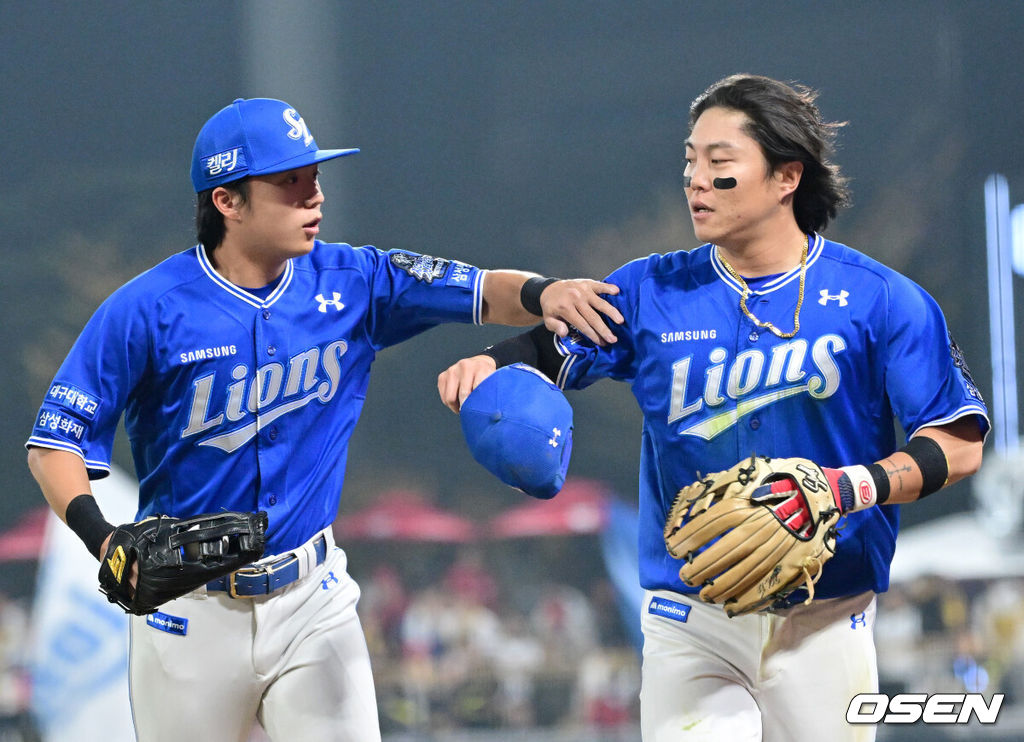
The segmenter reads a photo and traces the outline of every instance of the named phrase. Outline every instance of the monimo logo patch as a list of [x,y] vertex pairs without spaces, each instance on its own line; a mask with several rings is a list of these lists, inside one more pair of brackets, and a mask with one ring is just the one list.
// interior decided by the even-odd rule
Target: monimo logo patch
[[658,597],[653,597],[648,608],[649,613],[681,622],[686,622],[691,608],[689,605]]
[[174,616],[160,612],[147,615],[146,620],[148,625],[159,630],[176,635],[185,636],[187,632],[188,619]]

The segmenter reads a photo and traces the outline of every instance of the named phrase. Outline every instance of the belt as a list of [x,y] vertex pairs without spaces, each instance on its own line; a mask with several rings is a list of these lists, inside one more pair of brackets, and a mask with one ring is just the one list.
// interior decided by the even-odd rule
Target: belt
[[[207,591],[223,591],[233,598],[246,598],[269,594],[303,577],[305,573],[301,568],[303,560],[293,552],[271,563],[246,567],[207,583],[206,587]],[[315,557],[315,565],[322,564],[325,560],[328,547],[326,536],[320,534],[309,544]]]

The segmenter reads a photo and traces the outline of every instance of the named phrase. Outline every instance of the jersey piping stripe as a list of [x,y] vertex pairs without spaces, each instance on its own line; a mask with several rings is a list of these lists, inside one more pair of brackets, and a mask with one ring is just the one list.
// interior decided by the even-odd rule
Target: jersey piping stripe
[[33,436],[26,441],[26,448],[35,447],[67,451],[73,453],[82,458],[88,468],[110,472],[110,463],[87,459],[80,447],[61,441]]
[[916,435],[925,428],[941,426],[970,415],[977,415],[981,417],[988,423],[986,431],[983,437],[983,443],[987,439],[988,435],[991,430],[991,423],[985,409],[981,407],[973,405],[969,405],[960,408],[951,414],[939,419],[933,420],[923,424],[909,433],[907,437],[908,440]]
[[269,307],[275,303],[283,294],[290,282],[294,273],[294,268],[291,260],[286,261],[284,273],[278,285],[270,295],[264,300],[231,283],[221,276],[209,261],[208,257],[201,245],[197,245],[195,249],[200,264],[203,270],[212,281],[230,294],[257,308]]
[[484,277],[487,272],[486,270],[478,270],[474,280],[473,293],[473,325],[483,325],[482,313],[483,305],[483,283]]
[[560,338],[556,335],[552,335],[552,340],[558,353],[565,358],[556,376],[555,383],[560,389],[564,389],[568,374],[570,370],[579,357],[568,351],[562,343]]
[[[800,270],[798,265],[790,271],[767,283],[759,290],[749,289],[750,295],[764,295],[772,292],[799,278]],[[712,265],[719,278],[739,294],[743,294],[743,287],[726,270],[722,263],[716,246],[712,245],[711,254]],[[807,263],[808,271],[822,253],[824,245],[824,239],[820,234],[815,234],[813,243],[809,249]]]

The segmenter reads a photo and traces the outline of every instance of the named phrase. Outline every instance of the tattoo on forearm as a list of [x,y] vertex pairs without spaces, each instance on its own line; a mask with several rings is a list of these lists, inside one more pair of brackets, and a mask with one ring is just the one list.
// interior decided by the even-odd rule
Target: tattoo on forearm
[[886,459],[883,464],[885,471],[891,482],[895,481],[896,485],[893,488],[893,493],[904,491],[903,473],[910,473],[913,469],[908,465],[898,466],[890,459]]

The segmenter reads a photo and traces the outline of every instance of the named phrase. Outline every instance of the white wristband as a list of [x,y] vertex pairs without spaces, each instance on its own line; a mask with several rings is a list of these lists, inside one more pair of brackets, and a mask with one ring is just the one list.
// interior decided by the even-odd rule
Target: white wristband
[[876,504],[877,498],[877,492],[873,477],[867,467],[862,465],[853,465],[840,468],[849,478],[853,487],[853,503],[845,512],[853,512],[865,509]]

